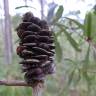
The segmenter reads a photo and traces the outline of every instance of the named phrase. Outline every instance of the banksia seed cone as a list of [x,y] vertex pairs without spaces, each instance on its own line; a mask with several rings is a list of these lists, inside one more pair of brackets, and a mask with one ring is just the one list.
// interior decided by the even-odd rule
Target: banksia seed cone
[[54,49],[55,47],[53,43],[53,38],[52,33],[53,32],[49,31],[49,28],[47,22],[45,20],[41,20],[38,18],[33,16],[33,14],[29,12],[28,12],[23,16],[22,21],[24,21],[20,24],[19,25],[17,29],[16,28],[17,32],[17,36],[18,35],[20,39],[19,46],[17,48],[17,53],[22,59],[23,60],[19,63],[22,64],[22,70],[25,74],[24,76],[27,83],[29,84],[33,84],[41,82],[44,82],[45,76],[48,74],[52,74],[54,71],[54,61],[53,63]]

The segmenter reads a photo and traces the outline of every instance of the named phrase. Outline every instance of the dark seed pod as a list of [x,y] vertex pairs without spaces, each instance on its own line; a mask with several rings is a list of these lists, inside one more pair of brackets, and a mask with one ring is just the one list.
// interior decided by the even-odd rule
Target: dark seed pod
[[24,22],[29,22],[31,18],[34,18],[33,14],[29,12],[28,12],[24,14],[22,20]]
[[49,30],[49,28],[47,22],[44,20],[42,20],[39,24],[42,29],[46,29]]
[[41,30],[41,31],[37,33],[41,36],[52,36],[52,32],[48,30]]
[[20,24],[19,25],[16,29],[18,32],[19,29],[23,30],[27,30],[27,27],[33,23],[30,22],[24,22]]
[[28,31],[23,31],[20,37],[22,38],[20,39],[24,39],[26,36],[31,35],[36,35],[38,33],[34,32]]
[[33,23],[38,25],[40,23],[40,19],[36,17],[31,17],[30,20],[30,22],[34,22]]
[[37,32],[41,30],[41,28],[37,25],[33,23],[27,27],[27,30],[35,32]]
[[40,20],[39,18],[35,17],[34,16],[32,13],[29,12],[25,14],[24,15],[22,19],[22,23],[17,27],[17,35],[19,36],[20,40],[19,45],[16,50],[18,55],[22,58],[22,61],[20,63],[22,67],[22,72],[24,72],[25,76],[24,74],[25,81],[29,84],[33,84],[41,82],[44,82],[44,80],[47,74],[51,74],[54,73],[54,61],[53,57],[55,52],[54,51],[55,47],[53,43],[54,42],[53,40],[52,31],[49,31],[49,28],[47,22],[44,20]]

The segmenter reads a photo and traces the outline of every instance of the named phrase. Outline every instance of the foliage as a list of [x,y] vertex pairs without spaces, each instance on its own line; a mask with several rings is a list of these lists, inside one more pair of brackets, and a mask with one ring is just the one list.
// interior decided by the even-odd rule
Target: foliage
[[[85,87],[87,96],[91,96],[89,95],[96,96],[95,91],[94,89],[94,94],[92,93],[93,91],[92,86],[94,86],[95,80],[95,76],[96,78],[94,71],[91,70],[92,66],[94,66],[94,70],[96,68],[95,61],[95,60],[91,57],[95,55],[92,53],[93,49],[95,50],[96,41],[94,41],[96,32],[96,27],[95,23],[96,21],[96,17],[95,10],[93,9],[86,13],[85,20],[84,18],[84,22],[82,25],[78,20],[72,19],[67,17],[61,18],[63,12],[63,8],[64,7],[60,6],[55,14],[51,23],[53,27],[54,32],[55,36],[54,34],[56,48],[56,52],[57,62],[66,64],[62,66],[66,67],[65,68],[65,71],[68,77],[68,86],[70,86],[69,89],[72,87],[81,92],[80,94],[84,94],[82,92],[80,89],[81,85]],[[74,57],[70,57],[65,56],[64,54],[64,61],[62,60],[63,58],[63,52],[65,53],[62,46],[64,44],[66,45],[64,46],[68,46],[74,49],[75,55]],[[69,41],[69,45],[65,44],[68,40]],[[63,36],[63,42],[61,46],[61,43],[62,38]],[[68,48],[67,51],[71,50],[73,49]],[[84,83],[82,82],[86,82],[85,86]],[[64,39],[67,38],[67,41]],[[71,52],[70,56],[72,54]],[[69,69],[66,68],[69,67]],[[76,88],[77,86],[78,88],[78,89]],[[65,58],[67,57],[67,59]],[[71,62],[71,66],[70,64]],[[89,93],[90,91],[90,95]],[[83,96],[85,95],[81,95]],[[67,64],[69,65],[66,65]]]

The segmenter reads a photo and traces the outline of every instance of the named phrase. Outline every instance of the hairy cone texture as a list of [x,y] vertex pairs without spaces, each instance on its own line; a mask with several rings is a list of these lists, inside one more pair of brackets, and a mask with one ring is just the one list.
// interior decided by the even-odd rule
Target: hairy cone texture
[[17,30],[17,35],[18,35],[20,39],[19,46],[17,48],[17,53],[22,59],[23,60],[19,63],[22,64],[22,71],[25,73],[24,76],[25,79],[28,84],[32,84],[41,82],[45,82],[44,81],[46,75],[54,73],[54,61],[53,63],[54,49],[55,47],[53,43],[53,38],[52,33],[53,32],[49,31],[49,28],[47,22],[44,20],[40,20],[39,18],[32,16],[34,15],[30,12],[25,13],[22,19],[22,23],[20,24],[19,25],[16,30]]

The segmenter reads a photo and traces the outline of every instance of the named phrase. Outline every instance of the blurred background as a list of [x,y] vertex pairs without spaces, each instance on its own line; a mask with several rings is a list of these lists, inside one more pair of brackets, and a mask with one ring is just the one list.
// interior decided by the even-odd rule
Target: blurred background
[[[96,5],[96,0],[0,0],[0,79],[17,80],[24,80],[23,75],[21,71],[21,67],[19,64],[20,59],[17,55],[16,52],[16,48],[18,45],[19,40],[15,30],[21,21],[22,15],[27,12],[30,11],[36,16],[42,19],[43,19],[47,20],[50,27],[52,28],[55,42],[54,42],[56,47],[55,52],[56,50],[55,60],[56,68],[56,72],[53,76],[49,76],[46,80],[46,87],[44,91],[44,96],[96,96],[96,37],[95,39],[96,33],[96,8],[95,3]],[[31,88],[23,87],[19,87],[11,86],[13,87],[0,86],[0,96],[32,96],[32,92]]]

